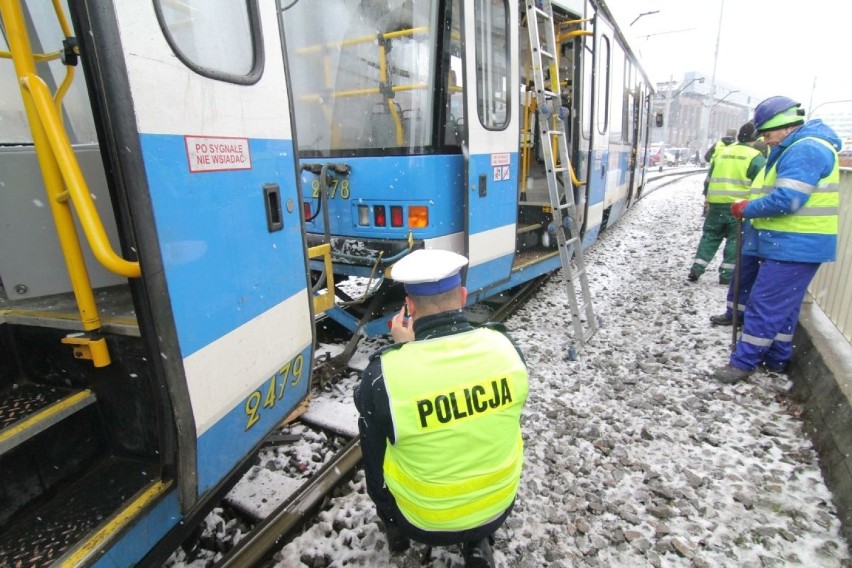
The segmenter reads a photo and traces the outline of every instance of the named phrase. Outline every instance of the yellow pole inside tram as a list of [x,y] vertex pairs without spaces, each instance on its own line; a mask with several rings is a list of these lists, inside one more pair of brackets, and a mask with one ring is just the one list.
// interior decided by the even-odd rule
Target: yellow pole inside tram
[[[396,141],[398,146],[403,146],[404,142],[404,133],[402,121],[393,98],[386,95],[380,88],[379,92],[386,97],[386,103],[395,126],[395,131]],[[379,51],[380,74],[379,79],[384,88],[388,87],[387,51],[384,43],[379,43],[378,47]]]

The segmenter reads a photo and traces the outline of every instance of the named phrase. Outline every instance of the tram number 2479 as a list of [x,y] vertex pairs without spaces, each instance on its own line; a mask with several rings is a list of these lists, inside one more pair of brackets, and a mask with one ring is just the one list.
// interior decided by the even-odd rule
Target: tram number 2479
[[260,420],[262,408],[272,408],[284,395],[287,385],[296,386],[300,382],[304,368],[304,356],[300,354],[293,359],[284,364],[277,372],[270,377],[263,387],[251,393],[245,401],[245,410],[247,417],[246,430],[250,429],[256,422]]

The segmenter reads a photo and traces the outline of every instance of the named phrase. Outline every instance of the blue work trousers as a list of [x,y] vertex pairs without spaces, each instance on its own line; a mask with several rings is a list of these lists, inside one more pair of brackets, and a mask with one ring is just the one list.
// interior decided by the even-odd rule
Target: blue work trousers
[[[743,254],[740,256],[739,283],[739,292],[737,300],[738,308],[738,321],[742,322],[746,306],[759,269],[761,260],[759,257]],[[732,277],[729,286],[727,297],[726,316],[732,317],[733,313],[734,293],[734,287],[736,278]]]
[[821,263],[785,262],[743,255],[741,262],[739,303],[745,306],[744,323],[736,348],[730,359],[731,365],[750,372],[763,363],[769,370],[783,370],[792,355],[792,342],[802,302],[808,286]]

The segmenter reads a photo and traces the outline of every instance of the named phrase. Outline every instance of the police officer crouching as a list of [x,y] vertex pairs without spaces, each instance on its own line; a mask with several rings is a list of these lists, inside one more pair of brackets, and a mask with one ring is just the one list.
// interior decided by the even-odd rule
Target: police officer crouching
[[468,263],[465,257],[446,250],[416,250],[392,266],[391,277],[405,286],[406,304],[391,321],[391,333],[396,343],[373,354],[355,394],[367,490],[386,529],[390,553],[399,554],[409,547],[410,539],[432,546],[461,544],[466,567],[494,566],[491,537],[510,514],[517,492],[524,460],[520,418],[528,394],[528,374],[521,351],[498,325],[473,328],[462,311],[468,295],[461,283],[461,269]]

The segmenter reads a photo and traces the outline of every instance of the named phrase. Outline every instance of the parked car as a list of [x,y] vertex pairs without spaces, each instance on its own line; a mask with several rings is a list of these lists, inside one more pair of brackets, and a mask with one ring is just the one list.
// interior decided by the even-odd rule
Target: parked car
[[670,166],[675,166],[684,164],[688,162],[691,156],[689,148],[683,148],[673,147],[671,148],[667,148],[665,154],[665,165]]
[[654,166],[665,165],[665,152],[666,150],[665,145],[659,144],[653,144],[648,147],[648,166]]

